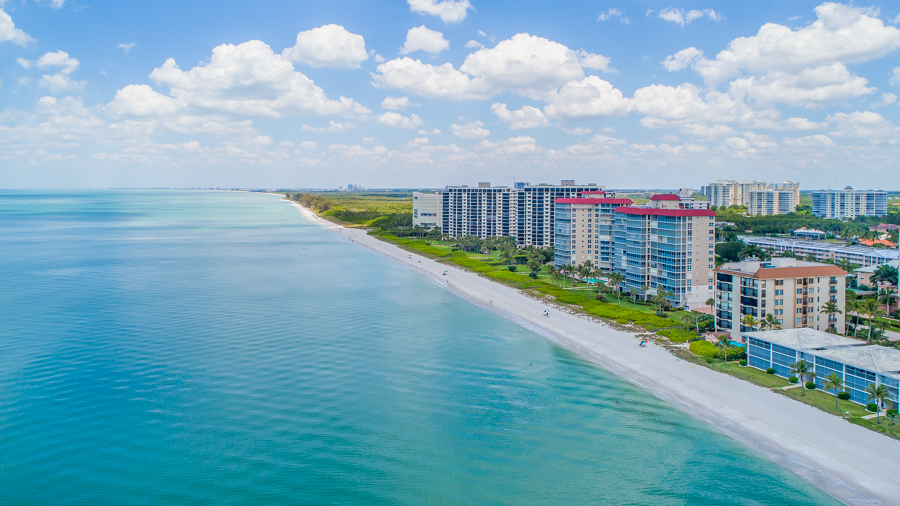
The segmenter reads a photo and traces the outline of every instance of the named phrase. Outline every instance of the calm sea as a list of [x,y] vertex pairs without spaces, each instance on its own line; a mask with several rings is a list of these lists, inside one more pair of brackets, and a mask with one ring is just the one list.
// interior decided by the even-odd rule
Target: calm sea
[[46,504],[835,504],[834,500],[806,482],[651,395],[498,316],[459,299],[428,278],[305,221],[297,210],[273,196],[232,192],[145,191],[0,192],[0,504]]

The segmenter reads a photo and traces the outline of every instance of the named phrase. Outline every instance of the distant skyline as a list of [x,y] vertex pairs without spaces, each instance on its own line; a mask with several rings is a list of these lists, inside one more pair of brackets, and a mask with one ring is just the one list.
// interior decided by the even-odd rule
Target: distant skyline
[[488,181],[509,186],[513,180],[554,183],[567,178],[617,188],[696,188],[715,179],[795,180],[805,190],[840,187],[900,189],[900,27],[900,4],[807,2],[484,2],[477,0],[399,0],[391,2],[78,2],[71,0],[0,0],[0,188],[43,187],[339,187],[350,183],[374,187],[439,187]]

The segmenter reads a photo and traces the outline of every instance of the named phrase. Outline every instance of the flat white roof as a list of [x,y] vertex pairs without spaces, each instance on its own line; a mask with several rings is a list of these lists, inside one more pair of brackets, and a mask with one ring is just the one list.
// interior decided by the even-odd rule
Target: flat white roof
[[895,377],[900,370],[900,350],[876,345],[850,348],[818,350],[812,353],[817,356],[876,373],[893,373]]
[[[854,272],[869,273],[874,273],[881,265],[872,265],[867,267],[863,267],[855,270]],[[900,260],[892,260],[888,262],[885,264],[894,267],[900,267]]]
[[823,348],[857,346],[865,345],[865,342],[838,335],[807,328],[748,332],[741,333],[745,336],[751,337],[796,350],[807,350]]

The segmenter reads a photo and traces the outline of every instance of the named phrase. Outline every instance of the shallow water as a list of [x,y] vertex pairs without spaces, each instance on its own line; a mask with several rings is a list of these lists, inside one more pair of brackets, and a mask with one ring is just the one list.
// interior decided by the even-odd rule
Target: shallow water
[[0,504],[244,504],[253,503],[496,504],[835,504],[834,500],[806,482],[651,395],[506,320],[456,297],[425,276],[306,222],[296,209],[272,196],[232,192],[144,191],[0,192]]

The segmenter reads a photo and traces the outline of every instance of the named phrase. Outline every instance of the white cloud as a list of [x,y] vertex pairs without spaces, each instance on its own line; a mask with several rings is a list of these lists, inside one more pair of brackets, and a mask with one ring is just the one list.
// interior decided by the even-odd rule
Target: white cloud
[[484,47],[484,45],[479,42],[475,40],[469,40],[465,45],[466,48],[475,48],[480,49]]
[[868,111],[861,112],[857,111],[852,113],[836,113],[827,117],[827,121],[835,125],[836,129],[829,134],[836,137],[865,139],[875,143],[886,141],[892,144],[900,144],[900,127],[889,121],[879,114],[874,112]]
[[381,106],[385,109],[392,110],[403,110],[412,106],[417,107],[421,104],[412,104],[407,96],[399,97],[388,96],[381,102]]
[[485,48],[468,55],[460,67],[461,71],[478,77],[494,90],[509,90],[521,95],[540,98],[556,90],[557,87],[571,80],[583,78],[584,73],[578,59],[576,52],[557,42],[524,33],[520,33],[507,40],[502,41],[493,48]]
[[421,26],[412,28],[408,31],[406,40],[403,47],[400,48],[400,53],[405,54],[420,50],[436,54],[449,48],[449,41],[444,38],[442,32],[431,30],[423,25]]
[[284,50],[282,54],[287,60],[303,62],[315,67],[358,68],[360,63],[368,58],[363,36],[349,32],[342,25],[329,24],[320,27],[298,33],[295,45]]
[[669,56],[661,63],[666,70],[673,72],[682,70],[690,66],[695,62],[702,58],[703,52],[695,47],[690,47]]
[[868,81],[864,78],[851,74],[842,63],[833,64],[804,69],[796,73],[770,71],[765,76],[752,76],[736,79],[730,83],[730,87],[735,97],[745,96],[759,104],[784,103],[800,107],[819,107],[845,99],[852,98],[874,93],[876,89],[867,87]]
[[315,127],[310,125],[304,124],[301,126],[301,130],[322,133],[345,133],[352,129],[356,129],[356,125],[351,122],[340,123],[330,120],[328,127]]
[[615,71],[609,65],[612,58],[596,54],[591,53],[581,49],[576,52],[578,58],[578,62],[583,68],[587,68],[599,70],[606,72]]
[[588,128],[579,127],[574,129],[569,129],[563,128],[563,131],[571,135],[583,135],[590,134],[592,129]]
[[487,129],[481,128],[485,125],[480,121],[476,121],[465,125],[451,124],[451,130],[453,134],[462,139],[477,139],[486,137],[491,134]]
[[56,73],[43,75],[39,81],[40,85],[48,88],[53,92],[73,91],[81,88],[87,83],[83,82],[76,82],[68,76],[77,69],[79,65],[79,61],[77,59],[70,57],[68,53],[61,51],[45,53],[38,61],[33,62],[20,58],[15,61],[27,70],[33,66],[43,69],[54,68],[60,68]]
[[[900,48],[900,30],[887,25],[864,9],[835,3],[824,3],[815,8],[818,19],[809,25],[797,30],[773,23],[764,24],[756,35],[732,40],[726,49],[717,54],[715,60],[708,60],[702,57],[702,52],[694,48],[677,53],[665,61],[687,61],[708,83],[718,83],[747,73],[753,75],[763,75],[770,72],[783,72],[794,73],[835,63],[859,63],[883,56],[890,52]],[[666,66],[671,70],[679,70],[687,66],[682,63]]]
[[896,94],[890,93],[883,93],[880,101],[872,105],[871,108],[874,109],[880,107],[888,106],[896,103],[898,98]]
[[298,149],[303,150],[314,150],[318,149],[318,146],[316,141],[305,141],[300,143],[297,147]]
[[495,115],[502,121],[510,124],[510,129],[512,130],[532,128],[549,126],[549,122],[540,109],[530,106],[523,106],[520,110],[508,111],[506,103],[494,103],[491,107],[491,113]]
[[376,116],[376,122],[379,124],[392,127],[407,129],[416,129],[425,123],[415,114],[412,114],[408,117],[407,117],[395,112],[387,112],[380,115]]
[[896,86],[900,85],[900,67],[895,67],[892,71],[891,77],[889,81],[889,82],[892,86]]
[[519,155],[520,154],[532,154],[540,151],[541,149],[537,144],[536,140],[529,136],[519,136],[517,137],[512,137],[504,141],[494,142],[484,140],[477,145],[479,149],[487,151],[489,156]]
[[226,113],[240,115],[278,117],[304,113],[350,116],[357,114],[367,114],[371,111],[348,98],[342,97],[336,100],[328,99],[323,90],[302,73],[294,71],[292,63],[274,52],[269,46],[260,41],[249,41],[238,45],[224,44],[215,48],[208,64],[198,66],[186,71],[180,69],[172,58],[151,72],[150,77],[156,83],[167,85],[170,89],[170,94],[180,109],[195,111],[202,114]]
[[124,43],[118,44],[117,48],[120,48],[124,50],[126,54],[130,52],[130,50],[134,48],[137,44],[133,42],[129,43]]
[[610,83],[595,76],[589,76],[580,81],[572,81],[561,87],[559,91],[546,98],[548,105],[543,109],[546,116],[552,118],[557,118],[563,121],[588,120],[593,120],[626,115],[632,108],[632,100],[624,97],[621,91],[613,87]]
[[606,21],[611,19],[615,17],[618,17],[621,24],[626,25],[630,24],[630,19],[626,17],[623,17],[623,11],[619,9],[615,8],[610,8],[605,12],[603,12],[598,15],[597,21]]
[[474,78],[456,69],[449,63],[437,66],[423,63],[419,60],[414,60],[408,57],[387,61],[377,67],[377,74],[372,75],[373,85],[378,88],[393,88],[420,95],[433,98],[472,99],[482,99],[490,97],[494,93],[484,80],[479,78]]
[[445,23],[453,23],[461,21],[466,18],[468,10],[473,8],[468,0],[407,0],[412,12],[437,16],[441,18]]
[[735,130],[729,126],[720,124],[716,125],[692,124],[686,124],[681,127],[681,131],[688,135],[697,138],[718,138],[734,134]]
[[2,9],[2,3],[0,3],[0,43],[8,41],[18,45],[23,46],[30,42],[35,40],[21,29],[16,28],[11,16]]
[[[698,10],[691,10],[686,13],[681,9],[671,8],[660,9],[658,16],[661,19],[672,22],[680,26],[684,25],[702,17],[708,17],[712,20],[717,22],[724,19],[721,15],[712,9]],[[648,11],[648,15],[653,11]]]
[[160,94],[147,85],[128,85],[122,89],[118,90],[114,99],[108,106],[108,111],[115,116],[151,116],[172,114],[178,110],[178,106],[173,98]]
[[676,87],[661,85],[653,85],[635,90],[633,108],[648,117],[641,119],[641,124],[646,127],[664,127],[677,126],[688,123],[716,123],[737,121],[740,115],[739,106],[728,94],[712,91],[708,92],[705,100],[699,96],[699,88],[689,83],[685,83]]
[[795,138],[785,138],[781,140],[782,144],[793,147],[811,147],[816,148],[827,147],[831,147],[836,145],[833,140],[826,135],[818,134],[819,135],[814,135]]
[[442,133],[439,129],[435,128],[434,129],[430,131],[420,130],[417,132],[417,135],[441,135]]

